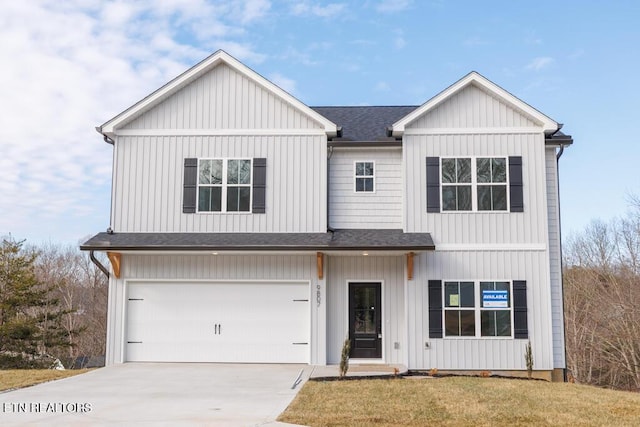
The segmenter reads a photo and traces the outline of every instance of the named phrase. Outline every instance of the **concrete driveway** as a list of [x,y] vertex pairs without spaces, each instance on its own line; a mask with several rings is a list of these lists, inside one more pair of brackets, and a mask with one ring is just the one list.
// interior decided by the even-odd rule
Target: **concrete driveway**
[[[305,365],[201,364],[147,363],[129,363],[104,368],[81,375],[10,392],[0,393],[0,425],[85,426],[108,425],[127,425],[170,426],[183,425],[206,426],[225,426],[286,425],[275,422],[276,417],[286,408],[311,373],[313,367]],[[293,385],[302,370],[301,382],[292,390]]]

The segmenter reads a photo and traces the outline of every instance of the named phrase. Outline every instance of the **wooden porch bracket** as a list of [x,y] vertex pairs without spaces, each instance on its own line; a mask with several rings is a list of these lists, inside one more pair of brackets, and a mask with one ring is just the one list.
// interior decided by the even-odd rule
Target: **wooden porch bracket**
[[323,279],[323,275],[324,265],[323,261],[324,259],[324,254],[321,252],[317,252],[317,271],[318,279]]
[[408,281],[413,279],[414,267],[414,252],[410,252],[406,254],[407,262],[407,277]]
[[116,278],[120,278],[121,272],[121,254],[116,252],[107,252],[107,255],[110,262],[112,266],[113,272]]

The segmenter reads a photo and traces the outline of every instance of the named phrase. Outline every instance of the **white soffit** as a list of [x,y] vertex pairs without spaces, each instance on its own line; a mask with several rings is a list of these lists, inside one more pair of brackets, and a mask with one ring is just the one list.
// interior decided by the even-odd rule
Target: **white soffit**
[[337,125],[327,119],[279,87],[246,66],[221,49],[164,85],[124,111],[97,128],[99,132],[110,137],[114,136],[115,130],[157,105],[190,83],[220,64],[225,64],[245,76],[299,110],[304,114],[310,117],[321,125],[329,136],[337,136]]
[[405,132],[405,127],[415,120],[432,110],[469,85],[473,85],[487,92],[511,107],[527,116],[531,117],[535,121],[541,123],[541,130],[545,132],[555,132],[559,127],[558,123],[520,99],[503,89],[475,71],[473,71],[464,77],[456,82],[392,125],[393,136],[400,137]]

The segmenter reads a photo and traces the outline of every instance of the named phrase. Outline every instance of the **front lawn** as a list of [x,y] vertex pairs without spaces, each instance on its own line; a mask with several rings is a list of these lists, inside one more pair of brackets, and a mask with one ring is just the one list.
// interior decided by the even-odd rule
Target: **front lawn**
[[76,370],[63,370],[63,371],[43,369],[23,369],[18,370],[0,370],[0,391],[25,387],[44,382],[60,379],[88,372],[88,369]]
[[490,378],[447,377],[432,379],[414,379],[406,378],[382,380],[308,381],[278,421],[311,426],[364,426],[368,425],[385,426],[466,425],[470,426],[553,425],[601,425],[640,426],[640,394],[602,389],[594,387],[574,384]]

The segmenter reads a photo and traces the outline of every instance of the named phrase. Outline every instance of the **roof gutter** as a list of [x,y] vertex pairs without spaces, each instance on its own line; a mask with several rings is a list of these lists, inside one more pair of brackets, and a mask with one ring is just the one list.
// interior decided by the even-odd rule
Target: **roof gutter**
[[114,140],[112,139],[106,134],[102,132],[102,127],[96,127],[95,130],[102,135],[103,135],[104,138],[103,138],[105,142],[111,145],[114,145]]

